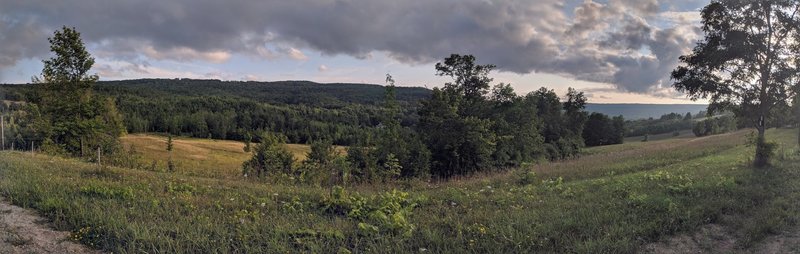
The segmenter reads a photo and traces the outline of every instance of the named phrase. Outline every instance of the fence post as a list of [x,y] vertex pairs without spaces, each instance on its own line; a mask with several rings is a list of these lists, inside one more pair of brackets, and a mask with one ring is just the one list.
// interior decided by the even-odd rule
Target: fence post
[[0,115],[0,137],[2,137],[2,145],[0,148],[0,149],[5,150],[5,141],[4,124],[4,115]]

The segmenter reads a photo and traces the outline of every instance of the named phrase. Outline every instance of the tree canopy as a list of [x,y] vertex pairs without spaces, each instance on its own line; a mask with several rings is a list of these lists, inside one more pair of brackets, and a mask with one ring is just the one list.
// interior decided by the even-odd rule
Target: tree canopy
[[50,48],[55,56],[43,61],[44,67],[40,77],[35,78],[37,97],[35,103],[39,106],[29,108],[29,116],[42,118],[36,124],[35,129],[43,138],[46,148],[56,152],[61,152],[76,155],[86,155],[89,149],[100,149],[110,152],[115,149],[118,143],[117,138],[124,133],[123,121],[112,99],[93,96],[93,84],[98,80],[98,76],[88,74],[94,62],[94,58],[87,52],[78,32],[73,28],[64,27],[60,30],[54,32],[54,36],[49,38]]
[[673,86],[678,90],[686,93],[693,99],[708,98],[711,102],[710,110],[726,109],[735,112],[739,117],[749,120],[758,131],[755,165],[760,167],[767,164],[769,152],[765,151],[768,147],[764,137],[768,119],[776,106],[787,103],[793,94],[791,87],[797,82],[798,72],[798,50],[800,50],[800,21],[799,14],[800,2],[785,0],[743,1],[728,1],[714,0],[701,11],[702,27],[705,37],[693,50],[690,54],[680,57],[681,65],[672,72]]

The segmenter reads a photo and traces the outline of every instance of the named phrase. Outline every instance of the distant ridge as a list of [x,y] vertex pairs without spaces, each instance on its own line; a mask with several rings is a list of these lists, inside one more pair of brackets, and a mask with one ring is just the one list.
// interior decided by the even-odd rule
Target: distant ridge
[[[97,88],[101,94],[112,95],[135,94],[146,98],[184,96],[216,96],[245,98],[267,103],[288,104],[308,104],[326,107],[338,107],[348,103],[379,105],[383,102],[384,94],[384,87],[376,84],[350,83],[322,83],[300,80],[274,81],[269,82],[253,81],[224,81],[212,79],[138,79],[102,81],[98,82]],[[645,119],[650,117],[657,118],[664,114],[675,113],[685,114],[690,111],[693,115],[706,109],[708,105],[692,104],[642,104],[626,103],[606,104],[588,103],[586,111],[602,113],[612,116],[622,115],[628,120]],[[413,104],[419,101],[430,97],[431,90],[423,87],[397,87],[397,99],[402,102]],[[10,88],[21,88],[11,84],[2,84],[0,88],[0,95],[4,86]]]
[[587,104],[587,111],[601,113],[613,116],[622,115],[628,120],[644,119],[652,117],[653,118],[657,118],[664,114],[675,113],[684,114],[688,112],[694,115],[701,111],[705,111],[707,109],[707,105],[703,104],[621,104],[591,104]]

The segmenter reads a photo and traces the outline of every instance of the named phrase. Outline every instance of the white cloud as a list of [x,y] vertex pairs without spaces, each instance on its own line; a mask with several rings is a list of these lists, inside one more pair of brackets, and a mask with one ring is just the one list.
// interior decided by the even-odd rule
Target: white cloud
[[308,58],[303,52],[295,48],[289,48],[285,50],[288,57],[295,60],[302,61],[307,60]]
[[231,58],[231,54],[228,52],[217,50],[205,52],[201,52],[191,48],[185,47],[179,47],[163,50],[157,50],[151,46],[146,46],[140,49],[143,54],[150,58],[158,60],[192,61],[199,60],[215,63],[222,63],[227,61]]

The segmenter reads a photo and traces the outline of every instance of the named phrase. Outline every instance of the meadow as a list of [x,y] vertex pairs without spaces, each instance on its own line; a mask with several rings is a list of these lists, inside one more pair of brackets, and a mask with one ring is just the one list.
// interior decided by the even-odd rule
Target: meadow
[[[242,173],[242,164],[251,157],[250,153],[244,151],[245,143],[237,141],[206,139],[182,137],[173,137],[173,151],[171,156],[176,165],[176,171],[182,175],[232,179],[240,178]],[[128,151],[140,155],[139,161],[145,167],[166,170],[170,155],[166,150],[167,144],[167,137],[163,135],[147,134],[130,134],[121,138],[122,145]],[[310,145],[300,144],[285,144],[288,151],[293,154],[297,162],[303,161],[311,150]],[[345,147],[335,146],[336,151],[343,155],[347,154]],[[251,145],[255,147],[255,143]]]
[[[627,253],[641,251],[643,245],[713,224],[723,226],[738,240],[736,249],[747,250],[769,235],[795,229],[800,218],[800,160],[797,156],[796,129],[770,130],[768,138],[779,143],[774,165],[766,169],[757,170],[750,167],[753,147],[747,145],[749,130],[700,138],[683,137],[647,142],[637,142],[587,149],[580,158],[440,181],[403,181],[340,187],[283,184],[242,179],[234,174],[246,156],[237,142],[187,139],[176,139],[173,157],[182,168],[174,173],[99,166],[74,160],[20,152],[0,152],[0,195],[16,205],[40,211],[58,229],[72,232],[72,240],[100,249],[117,253],[161,252],[176,253],[218,252],[222,253],[303,252],[319,253],[402,252],[464,253],[597,252]],[[131,135],[122,140],[127,144],[133,144],[145,160],[163,160],[167,155],[160,137]]]

